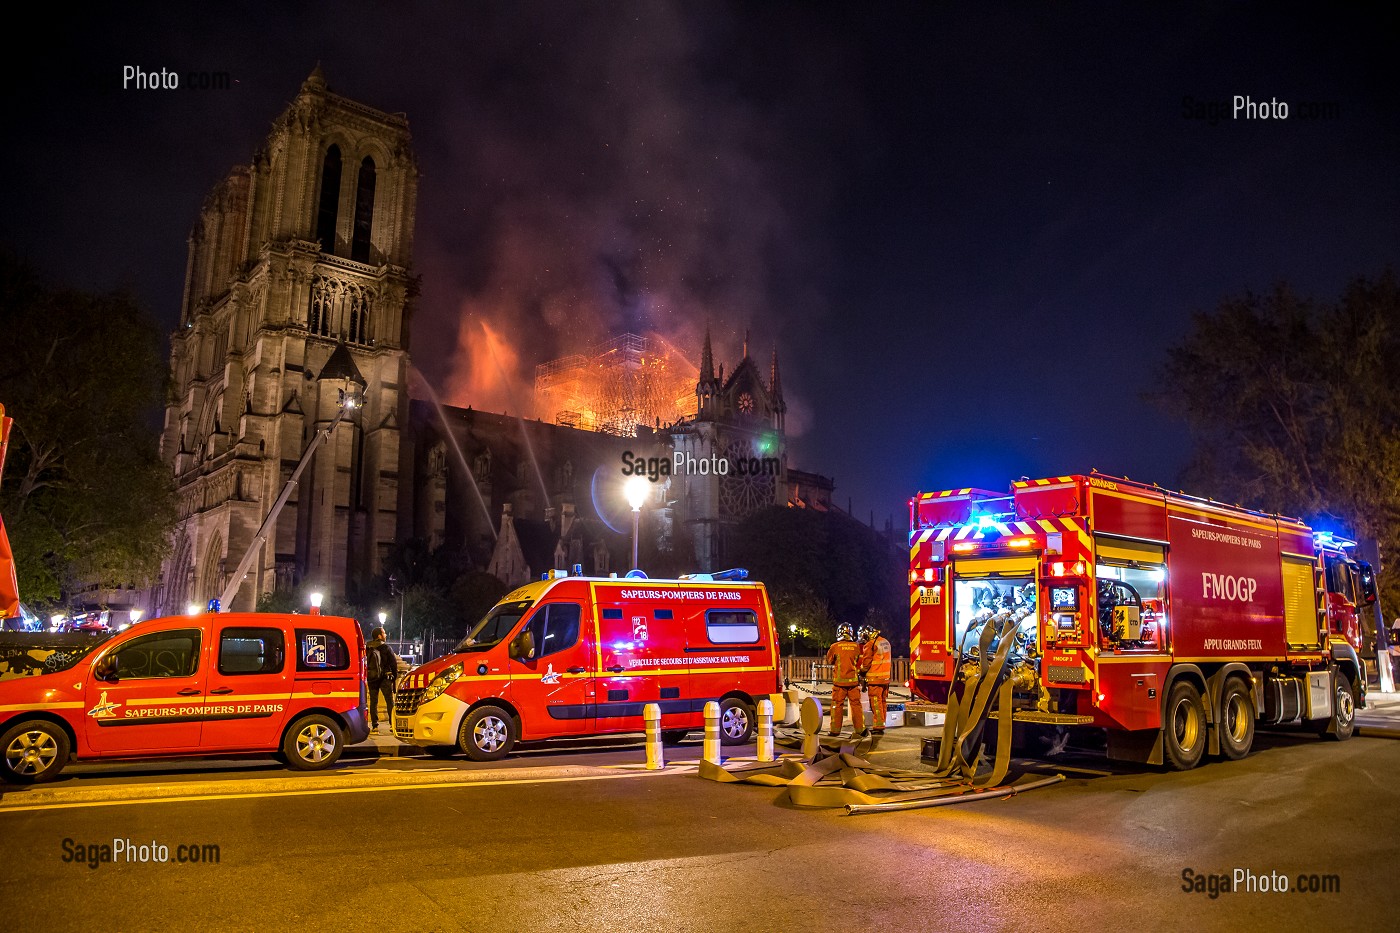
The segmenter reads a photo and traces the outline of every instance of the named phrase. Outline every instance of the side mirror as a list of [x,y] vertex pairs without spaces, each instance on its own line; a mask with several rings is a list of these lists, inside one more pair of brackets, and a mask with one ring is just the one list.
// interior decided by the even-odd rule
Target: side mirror
[[94,668],[94,674],[96,678],[105,682],[116,682],[119,678],[118,672],[119,666],[119,659],[115,652],[103,657]]
[[535,657],[535,646],[532,631],[527,627],[520,632],[512,641],[508,647],[508,656],[514,660],[529,660]]
[[1371,565],[1366,562],[1359,562],[1360,574],[1360,585],[1362,600],[1365,605],[1373,605],[1377,599],[1377,590],[1375,574]]

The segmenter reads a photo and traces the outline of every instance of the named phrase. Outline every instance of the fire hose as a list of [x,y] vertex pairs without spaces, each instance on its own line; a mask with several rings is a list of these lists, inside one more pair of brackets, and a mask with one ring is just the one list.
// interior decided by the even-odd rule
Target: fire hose
[[[1004,797],[1064,781],[1063,775],[1003,784],[1009,772],[1013,694],[1018,687],[1025,688],[1024,664],[1008,671],[1023,613],[1008,611],[982,618],[976,660],[960,667],[960,679],[949,698],[937,765],[933,771],[881,768],[861,757],[857,750],[864,745],[847,744],[836,750],[816,744],[821,722],[820,703],[812,697],[804,702],[803,729],[807,742],[817,750],[808,758],[788,755],[775,762],[733,761],[721,763],[700,761],[699,776],[724,783],[747,783],[784,788],[792,805],[808,807],[844,807],[849,815],[933,807],[974,800]],[[982,734],[995,695],[998,733],[994,764],[990,772],[978,775]],[[778,731],[776,740],[785,745],[797,744],[802,739],[791,730]]]

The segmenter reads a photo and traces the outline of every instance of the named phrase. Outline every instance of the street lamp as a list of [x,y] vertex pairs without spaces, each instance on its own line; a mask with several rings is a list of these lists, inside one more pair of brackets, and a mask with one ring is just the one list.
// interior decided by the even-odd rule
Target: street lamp
[[323,594],[318,591],[310,594],[310,614],[319,616],[323,600]]
[[649,482],[644,476],[633,476],[627,480],[624,486],[624,494],[633,512],[632,555],[631,569],[638,569],[639,560],[638,555],[639,524],[641,507],[647,498]]
[[186,615],[193,616],[200,614],[200,608],[196,603],[188,603],[185,610]]
[[[387,620],[387,613],[383,611],[378,612],[378,617],[380,628],[385,628]],[[387,629],[385,629],[386,635],[387,638]]]
[[132,625],[136,624],[143,615],[143,610],[139,608],[133,608],[129,610],[129,624]]

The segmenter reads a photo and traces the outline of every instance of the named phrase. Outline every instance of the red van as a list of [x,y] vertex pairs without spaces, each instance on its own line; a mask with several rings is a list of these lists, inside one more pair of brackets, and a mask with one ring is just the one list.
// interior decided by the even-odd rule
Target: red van
[[271,753],[298,770],[317,770],[334,764],[345,746],[367,738],[363,635],[356,620],[334,616],[261,613],[210,613],[153,619],[87,647],[8,647],[9,658],[0,674],[0,777],[19,784],[51,780],[75,756],[79,761]]
[[644,705],[659,704],[664,739],[674,742],[703,724],[703,705],[712,699],[721,705],[721,738],[727,745],[749,741],[755,726],[755,704],[759,699],[772,698],[780,715],[783,703],[775,625],[767,592],[761,583],[733,582],[700,575],[674,580],[571,577],[557,570],[546,579],[525,585],[507,595],[475,626],[451,654],[416,669],[401,679],[396,697],[395,734],[402,741],[425,747],[431,754],[450,755],[459,749],[475,761],[502,759],[516,742],[585,735],[642,731]]

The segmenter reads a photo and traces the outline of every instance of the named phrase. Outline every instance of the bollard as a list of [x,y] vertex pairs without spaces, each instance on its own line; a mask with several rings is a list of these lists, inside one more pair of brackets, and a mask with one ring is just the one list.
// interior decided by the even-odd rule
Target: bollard
[[757,760],[761,762],[770,762],[774,760],[774,714],[772,701],[763,699],[758,702],[757,711],[758,721]]
[[782,725],[789,726],[797,725],[800,720],[800,706],[801,700],[798,688],[790,687],[785,692],[786,700]]
[[822,724],[823,712],[820,702],[814,697],[809,697],[803,701],[801,709],[801,721],[804,734],[802,749],[802,756],[809,761],[815,758],[820,746],[818,738]]
[[661,712],[658,704],[648,703],[644,707],[646,762],[646,770],[659,770],[664,768],[663,746],[660,725]]
[[704,733],[703,760],[716,764],[721,764],[720,745],[720,707],[718,702],[714,701],[705,702],[703,710],[704,720]]

